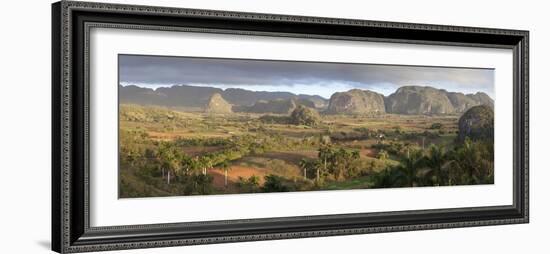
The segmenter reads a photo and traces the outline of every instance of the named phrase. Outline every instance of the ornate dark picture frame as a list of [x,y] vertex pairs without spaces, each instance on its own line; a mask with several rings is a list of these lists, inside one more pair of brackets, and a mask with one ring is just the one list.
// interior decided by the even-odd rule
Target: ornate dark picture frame
[[[63,253],[174,246],[244,241],[251,241],[400,231],[524,223],[529,222],[529,192],[528,167],[529,163],[528,108],[528,74],[529,68],[528,31],[357,20],[246,13],[144,6],[62,1],[53,4],[52,9],[52,250]],[[89,123],[88,78],[89,30],[93,27],[107,27],[133,29],[176,31],[187,31],[344,40],[387,42],[433,45],[450,45],[476,47],[513,49],[513,84],[514,88],[513,135],[514,152],[513,161],[514,181],[513,206],[502,206],[349,214],[202,222],[102,227],[90,227],[89,222],[89,204],[88,133]]]

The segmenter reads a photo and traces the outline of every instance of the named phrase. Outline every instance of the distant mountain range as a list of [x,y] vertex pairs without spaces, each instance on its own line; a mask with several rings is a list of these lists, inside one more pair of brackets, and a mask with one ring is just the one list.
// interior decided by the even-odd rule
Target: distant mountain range
[[[229,88],[224,90],[219,88],[190,86],[183,85],[159,88],[155,90],[132,85],[126,86],[119,85],[119,97],[120,103],[129,104],[200,108],[208,112],[239,112],[287,114],[299,105],[309,107],[328,114],[359,114],[382,113],[407,114],[444,114],[461,113],[476,105],[487,105],[493,108],[494,102],[487,94],[480,92],[473,94],[466,94],[448,91],[427,86],[403,86],[387,97],[375,92],[367,90],[353,89],[346,92],[336,92],[328,100],[320,96],[314,95],[297,94],[286,92],[253,91],[237,88]],[[228,105],[231,105],[232,109],[228,111]],[[217,108],[216,104],[224,108]]]
[[207,104],[211,96],[216,93],[220,94],[229,104],[240,106],[251,106],[260,100],[269,101],[280,99],[306,99],[311,101],[319,108],[326,107],[328,100],[320,96],[314,95],[296,94],[288,92],[279,92],[253,91],[237,88],[229,88],[224,90],[219,88],[191,86],[183,85],[168,87],[162,87],[155,90],[148,88],[144,88],[132,85],[126,86],[119,85],[119,98],[121,103],[130,103],[142,105],[152,105],[182,107],[201,107]]

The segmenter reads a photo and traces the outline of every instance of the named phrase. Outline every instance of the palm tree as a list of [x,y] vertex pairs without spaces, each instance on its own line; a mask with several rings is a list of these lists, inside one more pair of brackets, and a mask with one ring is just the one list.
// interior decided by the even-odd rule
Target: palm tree
[[188,175],[189,175],[189,170],[193,168],[193,164],[192,166],[193,161],[190,157],[182,153],[179,162],[180,166],[180,170],[185,170],[185,174]]
[[312,165],[311,167],[315,169],[316,173],[315,180],[318,184],[320,181],[320,173],[322,166],[319,160],[314,160],[312,161]]
[[209,194],[211,190],[211,185],[212,179],[210,176],[202,174],[192,175],[192,179],[194,186],[194,191],[195,191],[200,194]]
[[167,170],[166,172],[167,176],[167,184],[169,185],[171,181],[173,174],[174,176],[176,175],[176,171],[178,171],[179,167],[179,163],[177,157],[172,155],[173,156],[167,159],[166,160],[164,165]]
[[334,172],[337,179],[344,179],[344,174],[350,161],[351,157],[351,153],[349,153],[346,149],[340,148],[334,153],[332,157],[334,162],[333,161],[334,166],[335,172]]
[[202,167],[203,172],[201,173],[204,175],[208,174],[207,173],[207,169],[210,169],[212,166],[212,161],[209,157],[205,156],[199,158],[199,162]]
[[165,177],[165,172],[163,162],[164,164],[164,151],[165,149],[161,142],[155,154],[154,153],[155,158],[155,160],[158,164],[157,165],[161,172],[161,176],[164,181]]
[[[331,159],[333,153],[331,148],[330,147],[325,145],[318,149],[318,156],[323,162],[323,169],[325,173],[327,170],[327,161]],[[316,172],[317,181],[319,181],[320,176],[319,167],[317,167],[317,174]]]
[[462,145],[451,154],[453,159],[452,164],[453,171],[449,173],[450,182],[453,184],[466,184],[489,183],[493,181],[494,171],[494,163],[489,159],[494,157],[493,143],[473,142],[467,138]]
[[175,146],[173,149],[173,156],[169,173],[174,175],[174,180],[181,173],[182,169],[182,160],[184,160],[184,157],[188,157],[178,149],[177,150]]
[[406,182],[408,186],[413,187],[417,184],[417,180],[418,169],[422,167],[424,162],[423,155],[422,157],[421,151],[413,150],[409,151],[407,157],[402,159],[402,164],[398,169],[403,172]]
[[403,148],[405,151],[407,159],[408,158],[410,157],[410,152],[412,145],[411,143],[407,142],[405,144],[404,142]]
[[198,157],[194,157],[196,158],[190,159],[189,170],[190,170],[194,173],[195,173],[202,169],[201,161],[200,161]]
[[260,179],[258,176],[254,175],[253,175],[249,177],[247,181],[249,186],[250,186],[250,192],[257,192],[259,187]]
[[223,160],[218,166],[224,171],[224,184],[226,188],[227,186],[228,172],[231,168],[229,162],[227,160]]
[[373,183],[372,187],[375,188],[383,188],[400,187],[404,186],[403,181],[405,179],[403,171],[398,167],[396,168],[393,167],[389,167],[385,169],[378,173],[373,175]]
[[308,168],[310,163],[309,162],[306,158],[302,158],[299,163],[300,168],[304,169],[303,170],[304,178],[305,181],[307,178],[307,168]]
[[439,185],[440,185],[444,184],[442,180],[442,170],[444,163],[445,165],[446,152],[444,148],[440,146],[432,145],[431,144],[429,151],[429,155],[426,160],[426,164],[431,170],[435,178],[435,182]]
[[167,184],[170,184],[171,176],[172,172],[177,168],[178,168],[178,161],[177,157],[178,157],[176,150],[173,146],[168,143],[163,142],[159,146],[157,154],[158,160],[159,160],[162,174],[162,177],[165,178],[165,173],[166,171],[166,176]]
[[198,187],[200,183],[200,178],[197,177],[200,170],[202,170],[203,166],[202,161],[199,157],[194,157],[196,158],[191,159],[190,164],[190,169],[193,173],[190,178],[192,182],[193,190],[194,191],[198,190]]

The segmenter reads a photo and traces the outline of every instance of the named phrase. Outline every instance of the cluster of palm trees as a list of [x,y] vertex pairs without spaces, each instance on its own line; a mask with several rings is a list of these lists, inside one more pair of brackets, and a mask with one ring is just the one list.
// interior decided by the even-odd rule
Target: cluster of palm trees
[[466,140],[451,150],[447,150],[442,146],[432,145],[427,149],[408,149],[406,154],[402,157],[398,166],[388,168],[376,174],[374,178],[374,187],[378,188],[397,187],[432,186],[455,185],[484,184],[493,183],[494,169],[493,158],[494,154],[492,142]]
[[227,183],[228,172],[231,168],[230,163],[226,156],[221,156],[218,154],[211,154],[203,156],[199,156],[191,157],[185,153],[172,142],[161,142],[155,154],[155,160],[161,173],[162,178],[166,180],[166,184],[170,184],[172,179],[179,176],[201,175],[206,176],[211,168],[217,168],[222,171],[225,177],[224,183],[226,187],[228,182]]
[[[394,166],[388,166],[380,172],[369,172],[373,180],[372,188],[431,186],[456,185],[483,184],[492,183],[494,174],[494,150],[492,141],[475,141],[467,140],[448,150],[442,145],[431,145],[426,149],[412,145],[404,144],[399,146],[399,152],[394,154],[399,163]],[[329,144],[323,144],[318,150],[318,159],[300,159],[299,166],[303,171],[303,180],[313,180],[320,184],[327,176],[334,180],[343,180],[357,176],[363,172],[365,165],[361,163],[359,151],[354,149],[334,148]],[[385,161],[391,156],[384,150],[379,150],[378,159]]]
[[360,166],[357,162],[360,160],[360,154],[357,149],[333,148],[330,144],[323,144],[318,150],[318,159],[308,159],[304,158],[300,160],[299,165],[303,172],[303,176],[306,181],[308,178],[308,172],[315,171],[315,182],[321,182],[323,178],[330,175],[337,180],[344,180],[346,177],[353,176]]
[[[262,152],[264,148],[264,142],[255,137],[250,135],[236,136],[229,139],[179,139],[172,141],[153,141],[137,136],[132,133],[124,133],[126,140],[121,148],[121,163],[129,164],[126,168],[142,168],[141,172],[136,172],[139,177],[160,190],[168,190],[172,193],[179,193],[186,187],[186,193],[202,193],[207,189],[212,190],[213,176],[208,173],[213,169],[219,170],[224,175],[224,185],[227,189],[229,185],[229,173],[231,169],[231,162],[249,154]],[[219,150],[195,156],[185,152],[185,147],[195,147],[198,146],[220,147]]]

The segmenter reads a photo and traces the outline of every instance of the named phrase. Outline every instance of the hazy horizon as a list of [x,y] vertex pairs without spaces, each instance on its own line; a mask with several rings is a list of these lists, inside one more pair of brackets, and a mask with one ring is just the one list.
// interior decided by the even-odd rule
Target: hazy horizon
[[238,59],[184,57],[129,55],[119,55],[119,84],[124,86],[133,85],[140,87],[155,89],[161,87],[168,87],[181,85],[219,88],[224,90],[228,88],[239,88],[252,91],[289,92],[296,94],[318,95],[328,100],[333,93],[355,89],[370,90],[387,96],[403,86],[428,86],[453,92],[460,92],[466,94],[485,93],[494,99],[494,70],[477,68],[412,66],[353,63],[309,62],[270,60]]

